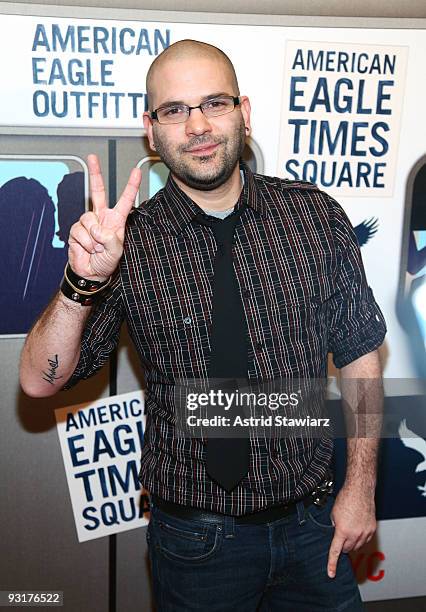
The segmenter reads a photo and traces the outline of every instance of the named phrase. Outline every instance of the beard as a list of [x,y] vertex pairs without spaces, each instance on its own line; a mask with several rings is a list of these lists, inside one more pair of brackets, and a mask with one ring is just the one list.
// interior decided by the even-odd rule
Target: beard
[[[161,159],[173,174],[189,187],[204,191],[216,189],[225,183],[231,176],[244,150],[245,144],[245,127],[242,115],[230,136],[223,136],[214,138],[208,134],[194,137],[187,143],[176,148],[169,144],[167,138],[159,135],[158,131],[154,128],[153,133],[153,138],[156,149]],[[189,160],[190,154],[189,149],[199,146],[216,144],[220,147],[208,156],[197,156],[195,162]]]

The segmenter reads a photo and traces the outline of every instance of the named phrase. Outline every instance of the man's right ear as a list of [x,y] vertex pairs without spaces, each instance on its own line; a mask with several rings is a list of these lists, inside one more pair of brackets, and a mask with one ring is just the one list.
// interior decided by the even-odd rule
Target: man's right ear
[[144,112],[143,115],[143,122],[147,137],[148,137],[149,144],[151,149],[155,151],[155,146],[153,138],[153,129],[152,120],[150,116],[149,112]]

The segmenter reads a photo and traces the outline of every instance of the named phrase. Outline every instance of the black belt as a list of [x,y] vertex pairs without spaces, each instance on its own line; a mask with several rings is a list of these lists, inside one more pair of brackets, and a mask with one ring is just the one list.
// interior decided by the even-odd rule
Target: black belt
[[[312,493],[299,500],[285,504],[277,505],[252,513],[234,517],[237,524],[265,524],[295,513],[297,501],[302,501],[306,509],[310,505],[315,502]],[[223,523],[224,514],[214,513],[202,509],[186,506],[169,501],[152,494],[151,498],[154,506],[160,510],[177,518],[197,520],[205,521],[215,523]]]

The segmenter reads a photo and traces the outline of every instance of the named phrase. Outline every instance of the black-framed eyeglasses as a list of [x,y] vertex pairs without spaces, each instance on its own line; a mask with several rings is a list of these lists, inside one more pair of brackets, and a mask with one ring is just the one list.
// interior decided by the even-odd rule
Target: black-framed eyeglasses
[[232,112],[236,106],[240,104],[240,98],[233,96],[219,96],[202,102],[200,105],[192,107],[184,104],[175,104],[158,108],[150,113],[151,119],[155,119],[161,124],[170,124],[183,123],[187,121],[192,110],[199,108],[206,117],[214,117],[226,114]]

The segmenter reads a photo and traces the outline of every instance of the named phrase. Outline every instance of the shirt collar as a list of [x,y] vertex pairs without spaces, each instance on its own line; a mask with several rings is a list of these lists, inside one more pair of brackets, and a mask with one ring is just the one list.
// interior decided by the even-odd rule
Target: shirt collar
[[[164,189],[163,207],[161,207],[166,215],[168,221],[173,227],[176,234],[180,233],[202,210],[190,197],[181,190],[170,174]],[[256,184],[254,176],[252,172],[245,162],[240,159],[240,167],[244,174],[244,185],[235,208],[237,210],[245,204],[261,215],[267,215],[267,205],[262,194]]]

